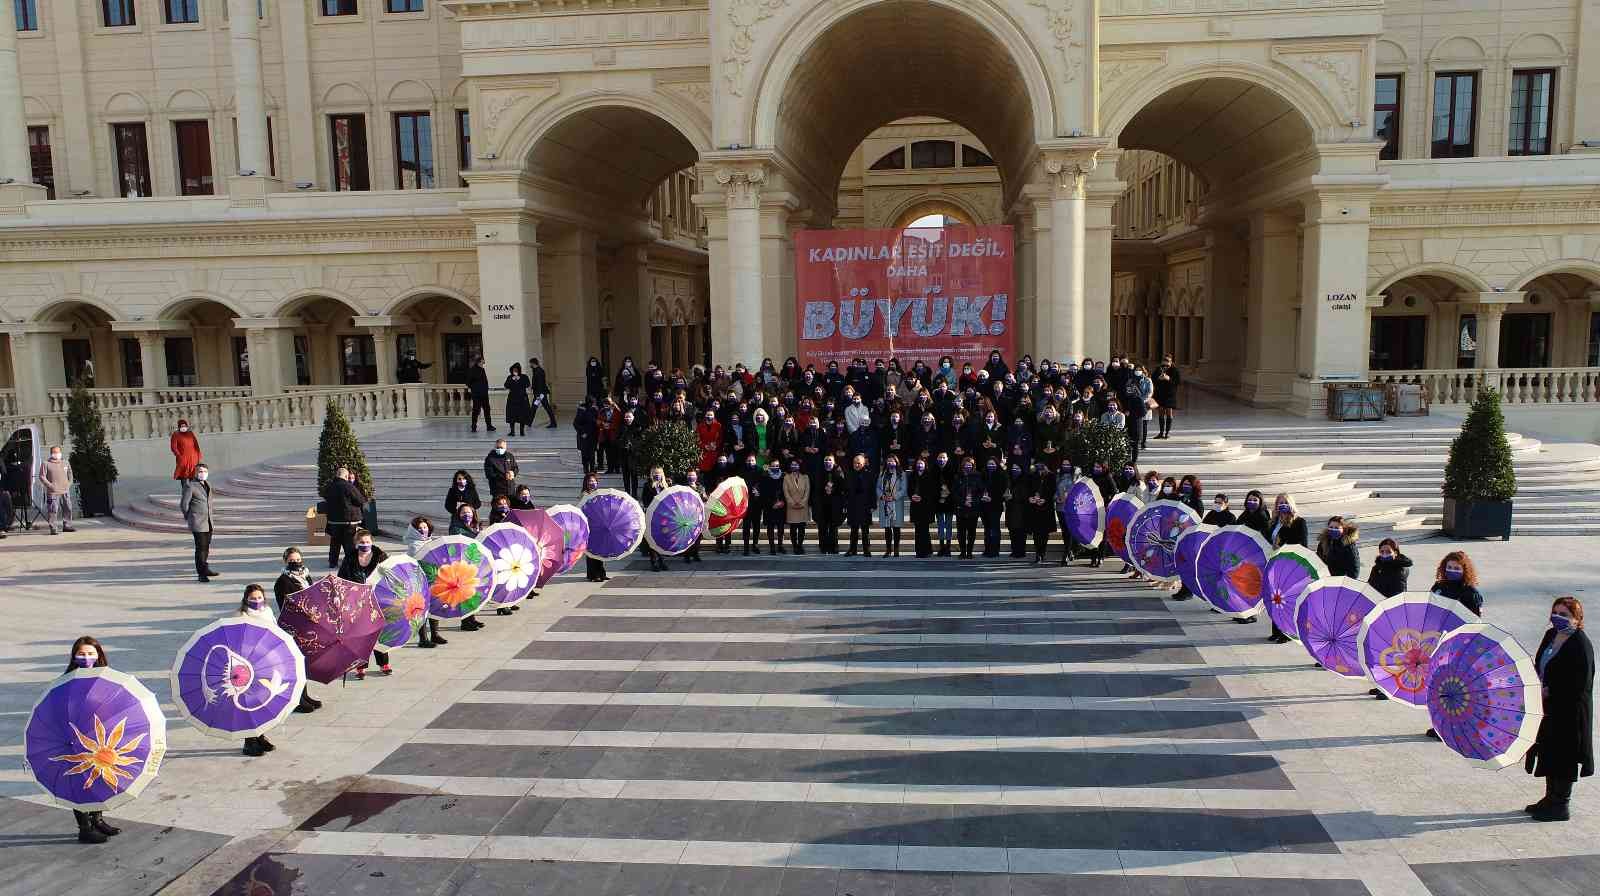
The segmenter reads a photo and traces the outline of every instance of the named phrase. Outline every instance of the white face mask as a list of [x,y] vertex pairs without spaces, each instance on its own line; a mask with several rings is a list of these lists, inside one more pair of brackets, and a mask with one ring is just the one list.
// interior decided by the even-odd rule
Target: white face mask
[[50,456],[50,460],[54,462],[59,462],[62,456],[58,453],[52,453]]
[[203,482],[208,479],[208,471],[204,470],[198,470],[195,475],[197,480]]
[[178,426],[178,432],[183,433],[187,433],[189,430],[189,426]]

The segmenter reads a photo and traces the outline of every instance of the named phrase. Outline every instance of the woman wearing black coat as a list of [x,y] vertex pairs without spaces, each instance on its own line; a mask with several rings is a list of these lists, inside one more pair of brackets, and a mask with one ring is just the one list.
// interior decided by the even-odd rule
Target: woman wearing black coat
[[1036,464],[1031,479],[1031,491],[1026,503],[1029,525],[1033,539],[1035,565],[1043,565],[1050,536],[1056,529],[1055,495],[1057,483],[1057,476],[1041,461]]
[[845,484],[844,476],[833,455],[824,453],[821,467],[812,484],[810,501],[813,518],[817,528],[819,553],[833,555],[838,554],[838,529],[843,515]]
[[1359,529],[1353,524],[1346,524],[1341,516],[1335,516],[1330,518],[1324,531],[1319,537],[1316,551],[1332,575],[1359,578],[1360,557],[1356,544]]
[[1578,778],[1594,775],[1593,724],[1593,686],[1595,663],[1594,649],[1583,628],[1583,604],[1573,596],[1562,596],[1553,601],[1549,628],[1534,656],[1542,687],[1543,715],[1534,746],[1527,755],[1524,765],[1531,774],[1546,778],[1546,793],[1542,799],[1525,809],[1537,822],[1569,821],[1571,791]]
[[448,516],[453,519],[457,516],[457,508],[462,504],[466,504],[476,510],[481,508],[482,503],[475,486],[474,480],[466,470],[460,469],[455,472],[452,485],[444,500],[444,504]]
[[[1010,557],[1020,559],[1027,557],[1027,544],[1031,529],[1029,500],[1034,492],[1031,474],[1027,468],[1018,463],[1012,463],[1008,476],[990,474],[988,478],[988,489],[992,498],[991,504],[998,504],[1004,495],[1005,520],[1010,542]],[[998,512],[994,513],[994,526],[989,526],[989,512],[985,510],[985,557],[999,556]]]
[[[358,529],[355,536],[356,552],[345,557],[337,572],[338,578],[357,584],[364,584],[381,563],[389,557],[385,551],[374,544],[372,534],[364,529]],[[387,651],[376,649],[372,652],[384,676],[392,675]],[[357,680],[364,680],[369,665],[365,660],[356,665],[355,676]]]
[[[1307,528],[1304,519],[1298,516],[1291,498],[1286,494],[1280,494],[1273,500],[1271,523],[1267,538],[1275,549],[1287,545],[1308,546]],[[1271,632],[1268,640],[1273,643],[1287,643],[1292,639],[1280,630],[1271,619],[1270,614],[1261,614],[1268,619],[1271,626]],[[1243,624],[1252,620],[1236,620]]]
[[1368,584],[1385,597],[1392,597],[1407,590],[1409,571],[1413,564],[1410,558],[1405,556],[1400,550],[1396,541],[1390,537],[1380,541],[1377,557],[1367,579]]
[[919,456],[907,476],[907,486],[909,513],[914,529],[914,540],[915,556],[922,559],[933,555],[933,547],[930,528],[940,500],[940,478],[937,473],[930,471],[927,459]]
[[511,436],[518,436],[518,426],[522,427],[521,435],[526,435],[527,426],[534,422],[534,412],[529,396],[532,384],[530,378],[524,374],[520,363],[513,363],[510,368],[508,376],[504,382],[504,387],[507,391],[505,414]]
[[591,355],[585,368],[586,396],[596,399],[606,396],[606,374],[597,357]]
[[1270,513],[1266,507],[1264,497],[1260,491],[1252,489],[1247,493],[1242,511],[1238,515],[1237,524],[1249,527],[1257,532],[1270,541],[1271,536],[1272,518]]
[[999,496],[992,494],[984,478],[977,470],[975,462],[971,457],[963,458],[961,472],[954,481],[952,490],[957,524],[957,538],[960,559],[973,559],[972,552],[976,538],[977,525],[983,506],[983,500],[986,496],[993,500],[998,500]]
[[868,466],[865,454],[859,453],[852,458],[850,471],[845,480],[845,509],[851,532],[850,545],[845,556],[856,556],[859,544],[861,555],[871,557],[871,533],[872,519],[877,500],[876,477]]

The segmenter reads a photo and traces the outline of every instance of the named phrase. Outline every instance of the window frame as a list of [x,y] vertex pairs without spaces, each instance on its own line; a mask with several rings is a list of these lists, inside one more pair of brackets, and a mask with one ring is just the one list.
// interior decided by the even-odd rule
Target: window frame
[[[400,190],[435,189],[438,182],[437,154],[434,150],[432,110],[408,110],[392,112],[390,118],[392,137],[394,188]],[[406,171],[402,157],[402,135],[408,130],[418,157],[416,161],[416,186],[407,186],[405,178]],[[423,183],[421,140],[427,138],[428,158],[427,184]],[[425,119],[425,125],[417,119]]]
[[[25,130],[29,152],[30,176],[32,182],[47,189],[47,199],[57,199],[55,186],[53,148],[50,124],[27,124]],[[49,169],[45,179],[41,179],[37,158],[41,146],[34,141],[35,133],[43,131],[45,138],[42,147]]]
[[[147,123],[143,120],[135,121],[115,121],[107,123],[111,130],[112,155],[114,162],[113,170],[118,196],[122,198],[147,198],[154,195],[152,173],[150,163],[149,138]],[[126,180],[123,166],[124,158],[124,149],[121,138],[124,128],[137,128],[140,142],[139,153],[142,164],[142,186],[145,192],[135,197],[126,192]]]
[[[14,13],[16,18],[16,29],[19,39],[24,37],[39,36],[43,31],[43,23],[39,0],[10,0],[13,4]],[[32,27],[24,27],[25,22]]]
[[[1482,71],[1477,69],[1463,69],[1461,70],[1436,71],[1434,75],[1432,113],[1430,120],[1434,126],[1430,128],[1430,159],[1478,158],[1478,142],[1477,119],[1482,100]],[[1439,80],[1451,79],[1450,100],[1450,112],[1447,129],[1447,140],[1451,146],[1455,146],[1454,137],[1458,113],[1456,102],[1458,80],[1464,78],[1470,79],[1472,84],[1472,99],[1468,122],[1470,138],[1467,144],[1468,152],[1464,155],[1452,153],[1442,155],[1437,152],[1438,139],[1434,137],[1438,116],[1437,102]]]
[[[317,0],[315,11],[315,19],[327,22],[346,22],[357,21],[364,17],[359,0]],[[353,12],[327,12],[330,3],[340,4],[349,2]]]
[[[1378,158],[1383,161],[1401,160],[1404,156],[1403,140],[1405,132],[1404,126],[1405,90],[1406,79],[1402,72],[1377,73],[1374,79],[1375,95],[1373,112],[1375,126],[1378,112],[1389,111],[1392,131],[1391,137]],[[1393,103],[1380,103],[1377,99],[1377,82],[1391,78],[1395,83],[1395,99]],[[1374,128],[1374,138],[1378,137]]]
[[[383,0],[382,15],[386,18],[399,18],[408,19],[425,18],[430,14],[431,10],[426,0]],[[394,9],[393,5],[397,2],[408,4],[414,2],[420,5],[420,9]]]
[[[174,144],[173,163],[177,170],[176,193],[181,196],[197,196],[216,195],[217,189],[216,162],[216,154],[210,131],[210,119],[200,118],[198,119],[176,119],[171,122]],[[205,139],[203,147],[206,153],[205,162],[208,172],[197,180],[209,180],[209,184],[192,192],[188,186],[187,162],[199,161],[192,159],[186,159],[184,151],[184,132],[198,126],[204,128]]]
[[[327,113],[325,117],[329,142],[330,184],[333,192],[358,192],[371,190],[371,155],[366,123],[367,114],[362,112]],[[342,185],[339,174],[337,121],[355,118],[361,122],[361,162],[362,178],[365,182],[363,186],[355,187],[354,171],[348,185]]]
[[[943,170],[957,168],[956,164],[959,154],[956,150],[956,141],[948,138],[931,138],[914,141],[909,145],[908,158],[908,170]],[[948,148],[950,155],[950,164],[931,164],[919,165],[916,160],[918,146],[931,146]]]
[[[100,16],[99,27],[105,29],[135,29],[139,27],[137,15],[137,0],[99,0]],[[113,7],[126,11],[128,17],[128,21],[115,24],[111,23],[111,14]]]
[[463,174],[472,170],[471,161],[471,116],[470,109],[456,108],[454,112],[458,170],[458,179],[461,187],[469,186]]
[[[160,0],[161,10],[161,25],[177,28],[192,28],[203,24],[202,4],[201,0]],[[173,7],[175,3],[184,5],[193,4],[193,19],[180,19],[176,20],[172,18]]]
[[[908,170],[909,150],[907,145],[901,145],[883,153],[875,160],[869,164],[867,170],[872,171],[895,172]],[[899,166],[883,165],[887,160],[891,159],[898,154]]]
[[[1555,128],[1559,83],[1559,68],[1555,66],[1540,66],[1512,69],[1509,81],[1507,111],[1508,116],[1506,152],[1508,156],[1546,156],[1555,153]],[[1519,151],[1513,147],[1518,122],[1514,116],[1516,99],[1519,93],[1517,85],[1519,77],[1548,75],[1548,103],[1544,116],[1543,151],[1535,151],[1526,147],[1532,138],[1524,133],[1524,149]],[[1522,123],[1526,129],[1531,123],[1531,115]],[[1532,99],[1532,90],[1519,91],[1527,94],[1527,99]],[[1531,110],[1531,105],[1524,104],[1525,113]]]

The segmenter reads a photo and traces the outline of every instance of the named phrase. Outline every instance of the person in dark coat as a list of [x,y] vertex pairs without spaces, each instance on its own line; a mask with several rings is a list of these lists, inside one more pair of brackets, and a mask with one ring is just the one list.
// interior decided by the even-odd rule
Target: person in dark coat
[[919,456],[913,463],[911,472],[907,475],[907,486],[909,514],[914,530],[914,555],[920,558],[932,557],[933,547],[930,530],[939,500],[939,477],[930,471],[927,459]]
[[764,478],[764,471],[753,454],[748,454],[744,459],[741,476],[744,480],[749,490],[747,511],[741,523],[741,529],[744,551],[744,555],[761,554],[760,544],[765,511],[762,501],[765,495],[760,488],[761,479]]
[[584,473],[598,472],[597,460],[598,432],[599,421],[594,399],[590,397],[585,399],[576,412],[573,419],[577,447],[580,452]]
[[937,478],[939,485],[939,498],[934,511],[939,543],[937,555],[943,557],[951,556],[951,545],[956,533],[955,516],[954,484],[959,468],[952,465],[948,452],[941,450],[936,453],[930,469]]
[[[1118,481],[1110,471],[1109,465],[1101,461],[1095,461],[1091,469],[1091,478],[1100,494],[1103,504],[1109,504],[1119,490]],[[1101,567],[1105,558],[1111,556],[1111,549],[1107,540],[1102,538],[1099,546],[1092,551],[1090,565],[1091,569]],[[1137,481],[1137,469],[1133,468],[1133,481]]]
[[860,554],[871,557],[871,530],[873,513],[877,502],[876,477],[867,462],[865,453],[857,453],[852,459],[850,472],[846,476],[845,509],[851,532],[850,545],[845,556],[855,556],[860,548]]
[[455,472],[451,488],[447,492],[444,502],[447,516],[454,519],[458,506],[464,503],[477,510],[483,505],[476,488],[474,480],[466,470],[460,469]]
[[483,465],[486,481],[490,489],[492,499],[510,495],[515,489],[515,479],[519,471],[519,466],[514,453],[510,452],[505,439],[499,439],[492,450],[486,454]]
[[530,358],[529,378],[530,384],[528,390],[533,402],[533,414],[530,418],[530,424],[541,406],[545,409],[549,421],[546,428],[557,428],[557,422],[546,371],[537,358]]
[[514,437],[518,435],[518,426],[522,428],[521,435],[526,435],[527,426],[533,423],[534,413],[530,400],[531,379],[523,373],[521,363],[515,363],[510,366],[509,374],[503,384],[507,392],[505,415],[510,435]]
[[845,481],[843,473],[832,454],[824,454],[818,474],[812,484],[810,499],[813,517],[818,533],[819,553],[838,555],[838,529],[843,516]]
[[979,473],[973,458],[967,457],[962,460],[961,472],[953,483],[953,497],[957,527],[957,538],[960,559],[973,559],[973,550],[976,539],[976,532],[985,497],[998,500],[990,491],[983,475]]
[[[476,540],[484,525],[475,508],[464,503],[458,506],[449,526],[448,534]],[[483,623],[476,619],[476,613],[462,617],[460,627],[462,631],[476,631],[485,627]]]
[[1477,588],[1478,578],[1470,557],[1463,551],[1451,551],[1444,556],[1436,569],[1436,583],[1431,587],[1431,592],[1459,602],[1476,616],[1482,616],[1484,598]]
[[1407,590],[1409,573],[1413,564],[1412,560],[1401,552],[1396,541],[1392,538],[1385,538],[1379,544],[1377,557],[1367,579],[1368,584],[1385,597],[1392,597]]
[[1156,410],[1159,429],[1156,439],[1168,439],[1172,428],[1174,414],[1178,406],[1178,391],[1180,383],[1180,377],[1178,369],[1170,364],[1170,360],[1156,369],[1153,384],[1153,397],[1158,406]]
[[497,431],[493,425],[491,410],[488,402],[489,394],[488,380],[483,358],[478,357],[468,372],[465,384],[471,400],[471,419],[470,432],[476,432],[479,414],[482,413],[487,431],[492,432]]
[[1259,490],[1251,490],[1247,493],[1244,503],[1243,510],[1238,514],[1237,524],[1246,526],[1254,530],[1270,541],[1271,537],[1272,519],[1271,514],[1265,506],[1265,498]]
[[1237,524],[1238,519],[1230,508],[1230,501],[1228,495],[1219,493],[1213,497],[1212,506],[1205,514],[1202,520],[1203,524],[1221,527]]
[[[1266,537],[1275,549],[1287,545],[1308,546],[1308,534],[1304,519],[1298,516],[1292,499],[1289,495],[1280,493],[1275,498],[1272,505],[1273,511],[1271,526]],[[1287,643],[1292,639],[1278,628],[1275,622],[1271,621],[1270,614],[1261,614],[1268,618],[1271,629],[1268,640],[1274,643]],[[1243,624],[1253,620],[1237,620]]]
[[590,355],[585,369],[586,397],[597,400],[606,395],[606,374],[598,358]]
[[[70,646],[67,665],[62,675],[70,675],[76,670],[111,666],[105,649],[98,640],[91,636],[81,636]],[[77,826],[79,843],[100,844],[107,842],[107,838],[122,833],[121,829],[105,821],[102,812],[73,810]]]
[[[1005,521],[1010,541],[1010,557],[1016,559],[1026,558],[1030,531],[1029,500],[1032,494],[1032,483],[1030,471],[1019,463],[1012,463],[1006,478],[989,477],[989,490],[996,504],[1004,503]],[[985,514],[985,556],[998,556],[999,541],[998,524],[998,513],[995,517],[994,553],[990,553],[989,518]]]
[[1027,501],[1029,527],[1033,538],[1035,565],[1043,565],[1050,536],[1057,528],[1056,521],[1055,498],[1057,482],[1056,474],[1041,461],[1036,463],[1031,479],[1031,491]]
[[[586,579],[591,582],[604,582],[609,580],[603,561],[586,556]],[[580,492],[580,499],[596,492],[601,488],[598,476],[593,473],[585,473]]]
[[[385,551],[374,544],[372,533],[364,529],[357,529],[355,533],[355,550],[344,558],[336,574],[341,579],[357,584],[365,584],[381,563],[389,558]],[[383,675],[392,675],[388,652],[376,648],[373,653]],[[355,676],[358,680],[364,680],[369,664],[364,660],[356,665]]]
[[408,350],[405,357],[401,359],[397,367],[396,378],[398,383],[404,384],[421,382],[421,370],[431,368],[434,364],[419,361],[414,350]]
[[346,554],[353,552],[354,533],[362,518],[367,499],[347,467],[338,467],[333,478],[324,485],[321,495],[326,508],[327,520],[326,530],[330,540],[328,565],[330,569],[338,569],[342,550]]
[[1595,673],[1594,647],[1584,631],[1582,603],[1574,596],[1561,596],[1552,603],[1550,625],[1534,655],[1541,683],[1543,715],[1534,745],[1525,758],[1525,767],[1531,774],[1547,779],[1545,797],[1524,809],[1538,822],[1569,821],[1571,791],[1578,778],[1593,776],[1595,768],[1593,742],[1593,684]]
[[1360,557],[1356,543],[1358,536],[1358,527],[1354,524],[1348,524],[1338,515],[1330,518],[1325,529],[1319,538],[1316,550],[1319,557],[1328,568],[1330,575],[1359,578]]
[[765,533],[768,555],[787,554],[784,543],[784,528],[786,524],[786,503],[782,485],[782,468],[779,459],[772,457],[756,482],[751,483],[753,490],[759,494],[762,511],[762,528]]
[[[310,587],[310,574],[304,562],[302,554],[298,547],[290,547],[284,551],[282,556],[284,567],[274,583],[274,595],[280,616],[289,596]],[[294,712],[301,713],[310,713],[321,707],[322,702],[311,697],[308,687],[303,690],[301,699]]]
[[[641,507],[648,508],[654,499],[669,488],[669,483],[662,467],[656,466],[650,469],[648,477],[639,490],[637,498]],[[639,548],[649,560],[652,571],[667,571],[667,565],[663,557],[650,544],[646,538],[640,542]]]
[[1196,514],[1202,515],[1206,513],[1203,496],[1203,484],[1198,477],[1191,474],[1182,477],[1178,484],[1178,491],[1177,500],[1194,510]]

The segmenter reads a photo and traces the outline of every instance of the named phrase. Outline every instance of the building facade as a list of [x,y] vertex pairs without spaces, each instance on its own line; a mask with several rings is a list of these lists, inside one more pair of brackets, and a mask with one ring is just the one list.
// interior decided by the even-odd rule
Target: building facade
[[1509,383],[1530,400],[1595,400],[1600,322],[1600,0],[1480,0],[1447,6],[1415,0],[1102,0],[614,0],[0,0],[0,416],[52,411],[68,381],[91,371],[96,388],[140,389],[149,404],[214,390],[257,393],[392,381],[398,358],[415,350],[432,382],[451,382],[480,353],[498,378],[510,363],[541,357],[564,395],[580,390],[585,360],[653,359],[667,366],[788,356],[796,346],[792,238],[801,228],[901,227],[926,215],[1015,227],[1020,343],[1038,357],[1171,354],[1198,378],[1252,401],[1316,411],[1328,382],[1400,376],[1428,383],[1442,401],[1464,382]]

